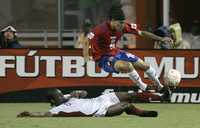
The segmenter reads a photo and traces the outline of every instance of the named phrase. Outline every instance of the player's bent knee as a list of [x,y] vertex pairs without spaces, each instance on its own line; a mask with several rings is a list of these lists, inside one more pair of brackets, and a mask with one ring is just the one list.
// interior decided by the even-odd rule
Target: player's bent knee
[[118,60],[120,61],[117,61],[114,65],[115,70],[117,70],[119,72],[124,73],[128,73],[132,72],[134,68],[133,69],[133,65],[129,62],[123,61]]
[[111,117],[114,116],[121,115],[124,111],[125,113],[126,108],[128,107],[128,103],[126,102],[120,102],[120,103],[113,105],[109,107],[105,116]]
[[149,69],[150,67],[150,65],[142,60],[140,59],[132,65],[135,65],[133,66],[137,68],[145,71]]

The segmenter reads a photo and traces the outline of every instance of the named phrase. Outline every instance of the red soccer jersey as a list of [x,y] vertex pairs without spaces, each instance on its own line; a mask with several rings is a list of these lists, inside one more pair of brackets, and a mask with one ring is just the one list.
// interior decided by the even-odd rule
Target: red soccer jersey
[[124,33],[130,33],[135,34],[137,35],[139,31],[136,24],[133,24],[125,23],[125,28],[124,26],[123,32],[115,31],[113,31],[111,30],[110,21],[108,21],[96,26],[88,35],[89,43],[90,41],[92,55],[94,60],[97,61],[103,56],[105,55],[112,56],[116,55],[120,49],[119,48],[117,45],[121,37]]

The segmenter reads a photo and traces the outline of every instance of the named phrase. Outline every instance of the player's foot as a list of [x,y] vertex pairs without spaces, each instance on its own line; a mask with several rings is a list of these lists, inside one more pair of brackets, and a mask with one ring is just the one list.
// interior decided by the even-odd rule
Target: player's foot
[[145,111],[140,115],[138,116],[143,117],[157,117],[158,116],[158,112],[156,111]]
[[161,99],[162,101],[166,102],[170,102],[171,100],[171,95],[172,93],[169,87],[165,87],[165,85],[159,92],[162,94]]

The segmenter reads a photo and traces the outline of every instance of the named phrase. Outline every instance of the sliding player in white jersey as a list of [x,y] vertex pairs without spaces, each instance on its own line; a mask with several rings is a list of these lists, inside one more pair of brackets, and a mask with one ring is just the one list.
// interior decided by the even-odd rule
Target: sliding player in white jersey
[[155,111],[142,110],[138,108],[135,107],[132,103],[133,101],[138,100],[149,101],[149,99],[154,100],[162,100],[164,95],[164,94],[161,96],[153,94],[149,92],[141,93],[136,93],[118,92],[114,92],[101,95],[95,98],[82,98],[87,95],[87,91],[73,91],[72,93],[65,95],[63,95],[61,91],[57,89],[54,89],[50,94],[50,96],[51,104],[56,105],[47,112],[28,112],[26,111],[19,114],[18,117],[72,117],[89,116],[102,117],[107,116],[107,117],[120,115],[124,112],[129,115],[136,115],[142,117],[157,117],[158,113]]

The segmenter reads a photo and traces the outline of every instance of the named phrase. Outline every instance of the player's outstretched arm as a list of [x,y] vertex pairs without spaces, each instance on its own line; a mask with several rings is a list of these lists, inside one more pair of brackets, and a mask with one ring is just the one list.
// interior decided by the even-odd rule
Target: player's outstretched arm
[[25,111],[20,113],[16,116],[19,117],[54,117],[52,116],[54,115],[49,112],[31,112]]
[[171,38],[167,37],[161,37],[154,34],[150,32],[144,31],[139,31],[139,35],[143,37],[153,39],[161,42],[162,43],[168,43],[172,44],[173,42],[173,40]]

